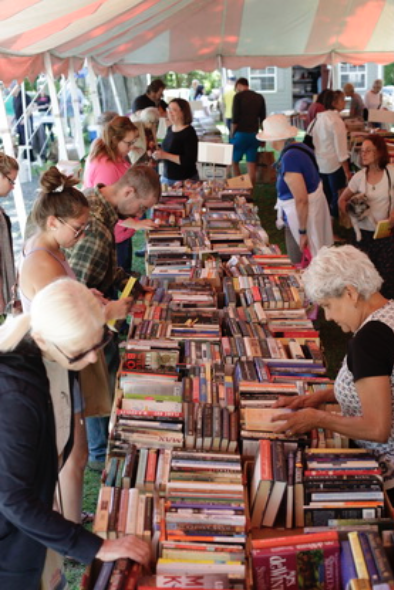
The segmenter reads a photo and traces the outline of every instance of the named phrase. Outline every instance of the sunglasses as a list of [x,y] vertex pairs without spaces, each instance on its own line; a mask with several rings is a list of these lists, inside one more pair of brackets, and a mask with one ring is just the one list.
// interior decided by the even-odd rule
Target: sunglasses
[[74,239],[78,239],[79,237],[89,229],[91,224],[89,222],[84,225],[78,229],[75,228],[60,217],[56,218],[63,224],[74,232]]
[[67,360],[69,364],[74,364],[80,361],[90,353],[99,350],[107,345],[111,340],[113,336],[113,332],[109,329],[107,325],[103,325],[103,336],[100,342],[95,345],[86,351],[80,353],[74,357],[70,357],[66,354],[53,342],[53,345]]

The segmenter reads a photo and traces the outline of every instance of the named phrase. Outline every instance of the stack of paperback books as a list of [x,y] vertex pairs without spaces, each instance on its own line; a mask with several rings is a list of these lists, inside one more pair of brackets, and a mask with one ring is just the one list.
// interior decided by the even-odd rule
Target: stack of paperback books
[[235,580],[244,581],[246,576],[244,547],[246,542],[247,522],[241,461],[240,454],[207,453],[194,451],[173,451],[165,504],[165,523],[164,532],[160,543],[162,554],[157,563],[157,574],[198,574],[204,572],[211,574],[225,574]]
[[364,449],[307,449],[305,453],[304,490],[305,496],[304,513],[305,527],[326,526],[330,519],[366,519],[384,516],[384,504],[383,485],[380,468],[376,458]]

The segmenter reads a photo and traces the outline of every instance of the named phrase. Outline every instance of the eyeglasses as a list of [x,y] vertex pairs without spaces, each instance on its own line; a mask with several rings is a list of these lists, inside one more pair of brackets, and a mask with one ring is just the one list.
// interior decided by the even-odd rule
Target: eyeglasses
[[89,222],[84,225],[78,229],[75,228],[60,217],[56,218],[63,224],[74,232],[74,239],[78,239],[81,235],[89,229],[91,224]]
[[376,151],[376,149],[374,148],[364,148],[366,149],[361,149],[360,152],[362,154],[372,153]]
[[53,345],[67,360],[69,364],[74,364],[78,362],[92,352],[99,350],[107,345],[111,340],[113,336],[113,332],[109,329],[107,325],[103,325],[103,336],[100,342],[95,345],[86,351],[78,354],[73,357],[69,357],[64,351],[62,351],[54,342]]
[[122,140],[121,141],[129,147],[129,148],[136,144],[139,139],[139,137],[136,138],[130,141]]
[[13,186],[14,188],[16,181],[12,179],[7,175],[3,173],[2,173],[3,175],[8,181],[12,188]]

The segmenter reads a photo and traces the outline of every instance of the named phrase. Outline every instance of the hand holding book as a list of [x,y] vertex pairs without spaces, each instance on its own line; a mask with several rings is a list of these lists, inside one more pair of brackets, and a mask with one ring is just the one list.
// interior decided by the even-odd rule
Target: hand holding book
[[310,431],[318,426],[319,416],[323,412],[314,408],[306,408],[290,414],[279,414],[272,417],[272,422],[281,421],[283,422],[278,428],[274,429],[274,432],[279,433],[284,432],[288,436],[303,434]]
[[334,402],[335,398],[333,388],[329,386],[329,388],[314,392],[313,394],[297,396],[279,396],[278,400],[273,404],[272,408],[279,408],[284,407],[296,410],[306,408],[318,408],[322,404],[328,402]]
[[104,541],[95,557],[105,562],[107,562],[122,558],[129,558],[149,568],[152,559],[151,546],[145,541],[133,535],[128,535],[126,536],[112,540],[104,540]]

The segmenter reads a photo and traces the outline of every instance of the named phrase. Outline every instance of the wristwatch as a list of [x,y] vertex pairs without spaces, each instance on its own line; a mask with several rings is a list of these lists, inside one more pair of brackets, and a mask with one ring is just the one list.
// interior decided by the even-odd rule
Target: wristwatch
[[299,229],[298,232],[300,235],[305,235],[307,234],[307,230],[305,229]]

